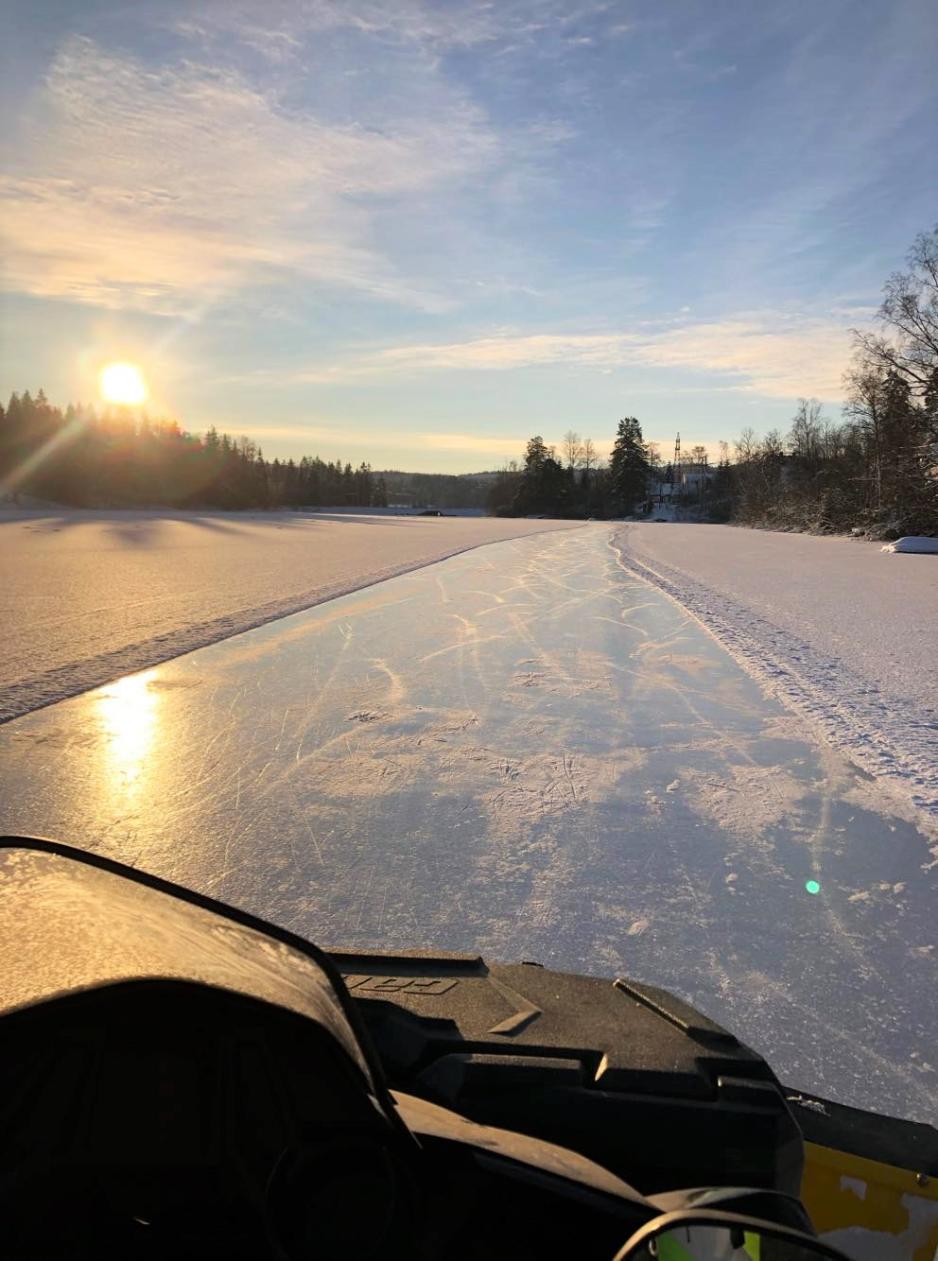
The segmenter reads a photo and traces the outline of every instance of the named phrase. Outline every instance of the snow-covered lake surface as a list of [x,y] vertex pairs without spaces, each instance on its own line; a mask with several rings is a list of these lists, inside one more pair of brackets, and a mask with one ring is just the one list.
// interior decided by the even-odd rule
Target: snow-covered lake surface
[[0,721],[322,601],[477,545],[577,524],[545,521],[371,516],[363,513],[180,513],[132,511],[80,511],[25,512],[0,509]]
[[938,1077],[933,1041],[936,1005],[935,883],[923,814],[897,798],[889,780],[873,777],[830,747],[809,722],[770,696],[686,610],[620,561],[616,527],[596,525],[495,544],[336,599],[0,726],[0,828],[50,835],[109,854],[260,912],[329,946],[475,948],[496,959],[524,958],[597,974],[628,974],[678,991],[762,1051],[790,1086],[918,1119],[934,1119]]
[[938,557],[884,553],[878,544],[837,537],[824,538],[713,525],[641,523],[619,527],[615,539],[628,570],[656,585],[693,612],[767,689],[803,714],[827,740],[877,777],[889,781],[897,794],[926,814],[938,839]]

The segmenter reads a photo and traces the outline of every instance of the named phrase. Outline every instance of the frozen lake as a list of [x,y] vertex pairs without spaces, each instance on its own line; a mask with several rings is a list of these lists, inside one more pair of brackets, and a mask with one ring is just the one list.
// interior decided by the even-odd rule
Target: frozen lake
[[927,824],[938,865],[938,558],[931,554],[902,555],[885,552],[880,544],[842,537],[820,537],[721,525],[640,523],[618,528],[614,537],[624,566],[693,612],[765,689],[804,717],[821,738],[870,773]]
[[269,916],[327,946],[475,948],[498,960],[523,958],[597,974],[624,973],[680,992],[766,1054],[786,1083],[862,1106],[933,1120],[938,1069],[933,1054],[936,978],[934,875],[926,838],[873,779],[816,738],[802,720],[772,698],[678,605],[620,564],[606,525],[498,543],[330,601],[0,726],[0,825],[5,831],[44,834],[109,854]]
[[0,721],[296,611],[481,544],[557,529],[576,528],[575,522],[412,516],[378,516],[365,513],[246,513],[60,509],[40,512],[0,509]]

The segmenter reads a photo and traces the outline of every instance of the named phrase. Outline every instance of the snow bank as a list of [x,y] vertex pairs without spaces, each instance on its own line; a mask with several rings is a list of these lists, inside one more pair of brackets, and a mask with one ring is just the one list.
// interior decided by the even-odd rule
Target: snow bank
[[619,529],[613,539],[622,567],[658,587],[693,614],[764,688],[804,715],[827,740],[914,810],[914,816],[931,836],[938,838],[938,591],[930,560],[915,572],[890,565],[875,547],[846,540],[748,530],[730,526],[670,525],[666,529],[645,524]]
[[923,536],[905,536],[881,548],[882,552],[903,553],[938,554],[938,538]]

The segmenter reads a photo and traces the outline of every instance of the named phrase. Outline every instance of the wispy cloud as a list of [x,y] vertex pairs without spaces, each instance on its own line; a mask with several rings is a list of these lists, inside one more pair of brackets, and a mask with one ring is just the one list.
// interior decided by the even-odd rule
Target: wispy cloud
[[[624,395],[648,425],[714,435],[733,425],[774,423],[798,394],[837,401],[850,348],[846,327],[866,325],[881,284],[917,231],[930,222],[935,150],[929,143],[936,99],[933,0],[896,0],[845,23],[843,6],[636,5],[628,0],[264,0],[107,0],[57,7],[55,24],[34,0],[13,0],[1,100],[0,209],[6,240],[0,252],[0,373],[9,389],[40,381],[58,397],[81,397],[95,357],[136,354],[188,423],[288,422],[330,408],[344,432],[375,431],[413,425],[419,452],[432,452],[426,431],[437,425],[463,443],[476,428],[512,432],[610,414]],[[307,440],[300,432],[269,437],[280,454]]]
[[389,120],[383,129],[331,124],[289,109],[238,74],[186,62],[160,70],[106,51],[86,38],[68,41],[47,75],[38,106],[27,123],[17,172],[0,183],[6,243],[3,279],[7,289],[103,304],[174,312],[212,292],[226,291],[275,273],[433,308],[446,301],[400,275],[374,242],[373,221],[381,205],[451,186],[499,162],[499,140],[476,107],[454,96],[431,117]]
[[592,36],[574,33],[583,23],[595,18],[604,20],[610,33],[622,35],[630,28],[616,19],[617,6],[610,0],[501,0],[497,3],[480,3],[476,0],[448,0],[445,4],[422,0],[298,0],[267,0],[260,22],[255,0],[210,0],[174,22],[179,30],[231,33],[279,62],[290,48],[299,49],[303,38],[310,33],[344,29],[397,42],[418,45],[434,51],[502,44],[510,48],[547,37],[559,43],[591,43]]
[[730,388],[776,398],[816,397],[835,401],[842,396],[841,380],[850,355],[849,331],[843,322],[775,313],[762,313],[719,321],[636,328],[627,332],[595,333],[504,333],[457,342],[387,347],[325,366],[296,372],[290,379],[310,383],[338,383],[368,377],[416,376],[437,371],[495,371],[560,366],[607,371],[634,366],[654,366],[717,377]]
[[842,378],[851,354],[849,330],[841,323],[813,317],[802,318],[771,313],[676,328],[644,341],[638,348],[637,361],[660,367],[672,367],[724,376],[737,383],[738,388],[768,397],[789,398],[808,396],[837,401],[842,397]]

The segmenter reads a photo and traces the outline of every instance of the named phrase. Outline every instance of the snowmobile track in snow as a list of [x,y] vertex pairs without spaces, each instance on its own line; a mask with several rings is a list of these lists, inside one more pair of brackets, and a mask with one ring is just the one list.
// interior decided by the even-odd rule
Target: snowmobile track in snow
[[831,745],[844,753],[864,772],[893,786],[897,799],[910,804],[934,841],[933,860],[938,864],[938,712],[882,695],[878,688],[839,660],[831,658],[728,597],[658,562],[652,566],[629,553],[627,535],[621,531],[610,543],[623,569],[656,587],[689,613],[771,694],[803,715]]

